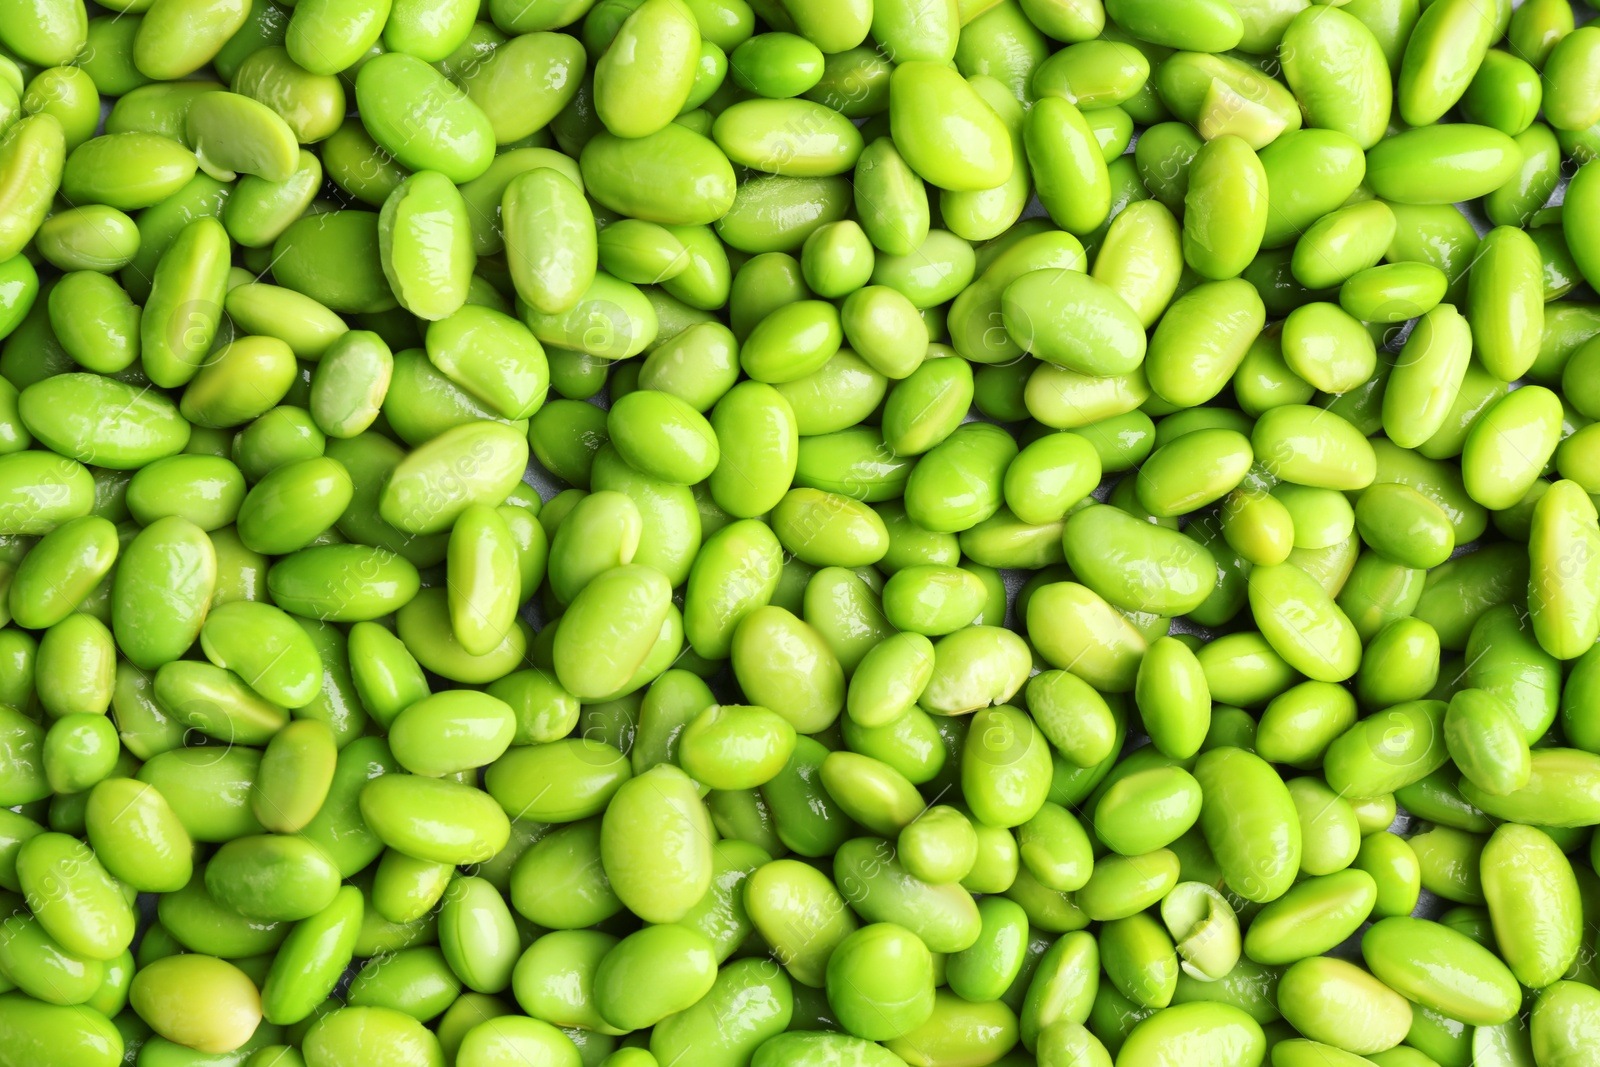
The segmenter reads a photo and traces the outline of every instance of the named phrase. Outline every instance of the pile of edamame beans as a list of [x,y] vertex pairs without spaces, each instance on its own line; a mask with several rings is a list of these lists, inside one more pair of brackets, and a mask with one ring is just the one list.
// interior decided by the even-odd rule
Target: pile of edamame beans
[[1600,1062],[1600,422],[1600,24],[1564,0],[729,0],[100,0],[0,0],[0,912],[0,1067],[1591,1067]]

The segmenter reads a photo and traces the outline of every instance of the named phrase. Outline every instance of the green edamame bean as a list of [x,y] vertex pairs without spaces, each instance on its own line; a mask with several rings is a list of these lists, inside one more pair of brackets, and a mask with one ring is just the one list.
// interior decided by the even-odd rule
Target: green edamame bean
[[431,170],[421,170],[403,180],[385,199],[379,218],[379,254],[385,277],[401,306],[418,317],[429,321],[448,318],[464,304],[474,262],[465,202],[450,180]]
[[510,833],[505,813],[487,795],[454,782],[401,774],[387,774],[370,780],[360,791],[360,812],[381,842],[418,859],[444,863],[478,862],[500,850]]
[[1194,654],[1187,646],[1173,638],[1161,637],[1152,643],[1140,663],[1134,691],[1141,717],[1157,749],[1172,758],[1187,759],[1199,750],[1210,724],[1210,695],[1204,672]]
[[826,177],[853,169],[862,149],[861,135],[851,123],[832,109],[806,99],[756,100],[737,102],[719,115],[712,128],[712,138],[732,163],[768,173],[800,177]]
[[892,923],[874,923],[852,932],[836,947],[828,962],[828,989],[830,1002],[847,1031],[869,1039],[887,1041],[907,1035],[927,1021],[935,1009],[932,957],[920,940],[909,931]]
[[147,892],[174,892],[187,883],[192,873],[192,845],[188,832],[162,794],[154,786],[122,778],[106,778],[94,786],[85,815],[91,844],[110,874]]
[[854,839],[841,846],[836,856],[841,872],[840,889],[869,922],[897,923],[916,935],[931,951],[958,952],[974,944],[981,931],[981,921],[971,895],[958,884],[932,886],[910,875],[898,860],[890,843],[871,837]]
[[[679,225],[710,225],[734,210],[737,200],[731,163],[713,141],[675,123],[648,135],[626,139],[602,132],[587,144],[580,159],[584,187],[601,205],[646,221]],[[621,180],[622,175],[650,176],[645,181]]]
[[1270,901],[1284,894],[1300,864],[1301,843],[1300,826],[1289,791],[1260,758],[1239,750],[1220,747],[1202,755],[1193,772],[1203,792],[1199,823],[1231,889],[1250,900]]
[[1493,13],[1458,2],[1418,19],[1399,71],[1399,106],[1401,115],[1408,124],[1418,126],[1433,123],[1462,96],[1483,60],[1496,31]]
[[1600,119],[1600,109],[1596,109],[1597,90],[1592,69],[1596,48],[1600,43],[1591,27],[1582,27],[1561,37],[1550,50],[1543,67],[1542,78],[1545,114],[1550,124],[1560,130],[1586,129]]
[[62,524],[40,541],[19,564],[10,584],[9,608],[12,619],[20,625],[35,629],[45,629],[61,621],[78,608],[114,565],[119,549],[115,527],[106,520],[95,516],[86,516]]
[[305,1033],[302,1045],[308,1067],[335,1063],[349,1055],[381,1062],[382,1057],[403,1057],[431,1067],[444,1061],[437,1037],[413,1017],[395,1009],[378,1006],[352,1006],[334,1010],[318,1018]]
[[978,838],[970,820],[957,809],[939,805],[925,811],[900,831],[896,842],[897,854],[913,875],[932,884],[942,884],[967,879],[977,859]]
[[815,989],[824,986],[826,963],[834,948],[857,928],[857,922],[833,884],[821,873],[799,861],[778,859],[756,869],[744,883],[744,902],[754,926],[774,947],[776,956],[795,981]]
[[0,173],[6,176],[6,224],[0,228],[0,258],[9,259],[20,252],[43,221],[62,177],[66,154],[64,132],[55,116],[32,115],[13,123],[0,138]]
[[1565,749],[1534,750],[1531,757],[1531,773],[1526,786],[1504,797],[1496,797],[1484,792],[1469,781],[1462,784],[1462,794],[1472,804],[1498,818],[1510,812],[1529,814],[1536,811],[1542,816],[1539,825],[1557,827],[1582,817],[1581,813],[1590,805],[1585,794],[1591,769],[1586,753]]
[[1463,448],[1462,473],[1470,498],[1486,507],[1505,508],[1515,503],[1531,486],[1544,462],[1553,454],[1559,433],[1559,400],[1554,394],[1537,385],[1508,394],[1489,407],[1469,432]]
[[1429,695],[1438,679],[1439,645],[1437,632],[1426,623],[1415,619],[1398,619],[1379,631],[1369,644],[1357,681],[1357,690],[1365,704],[1384,707]]
[[1311,878],[1298,884],[1283,896],[1265,906],[1252,922],[1244,942],[1245,951],[1252,959],[1265,964],[1284,964],[1316,956],[1352,934],[1371,913],[1378,898],[1377,882],[1366,871],[1353,869]]
[[[1516,170],[1521,158],[1515,142],[1504,134],[1489,127],[1463,123],[1440,126],[1423,126],[1374,145],[1368,153],[1367,182],[1382,199],[1406,204],[1431,205],[1455,202],[1455,198],[1484,195],[1504,184]],[[1472,9],[1473,18],[1478,18],[1477,9]]]
[[[1482,860],[1483,888],[1496,930],[1496,940],[1514,974],[1534,988],[1542,988],[1557,980],[1556,968],[1564,970],[1575,956],[1574,946],[1581,940],[1581,925],[1577,897],[1577,884],[1565,857],[1545,833],[1531,827],[1508,825],[1496,830],[1485,847]],[[1529,920],[1536,913],[1548,919],[1536,927]]]
[[1542,95],[1538,71],[1529,63],[1500,49],[1489,49],[1461,99],[1463,115],[1471,121],[1499,129],[1515,137],[1529,127],[1538,114]]
[[[1082,509],[1068,519],[1063,536],[1068,561],[1082,580],[1116,606],[1129,611],[1146,611],[1165,616],[1182,614],[1198,606],[1211,591],[1214,569],[1209,552],[1186,535],[1142,522],[1117,508],[1099,506]],[[1153,569],[1145,575],[1105,555],[1103,546],[1117,543],[1125,560],[1141,559]],[[1099,546],[1091,555],[1090,544]]]
[[1527,11],[1515,10],[1510,21],[1509,35],[1519,54],[1526,56],[1535,66],[1542,67],[1555,43],[1572,29],[1572,14],[1570,4],[1539,1],[1530,5]]
[[174,516],[160,519],[141,531],[122,553],[113,588],[115,624],[119,646],[135,664],[148,670],[177,658],[192,644],[200,631],[216,578],[216,553],[204,532],[186,519]]
[[313,916],[331,904],[338,890],[337,870],[319,848],[301,838],[284,835],[259,835],[238,838],[225,844],[205,866],[206,889],[216,901],[251,919],[271,921],[290,921]]
[[[916,61],[897,66],[890,85],[890,127],[895,146],[918,176],[943,189],[974,191],[998,186],[1010,175],[1013,165],[1013,150],[1010,136],[998,116],[955,71],[935,63]],[[924,102],[915,112],[908,109],[913,98]]]
[[84,270],[116,271],[131,261],[139,245],[139,231],[131,218],[114,208],[104,205],[87,205],[56,213],[40,223],[35,242],[41,255],[63,271]]
[[1120,779],[1101,796],[1095,808],[1095,832],[1105,844],[1121,855],[1134,856],[1164,848],[1186,832],[1200,816],[1201,788],[1192,776],[1180,767],[1173,766],[1132,773]]
[[[1430,920],[1396,917],[1382,920],[1363,934],[1363,956],[1378,978],[1396,991],[1407,993],[1421,1005],[1493,1026],[1514,1015],[1520,999],[1511,973],[1499,959],[1458,932]],[[1447,969],[1421,963],[1425,960],[1448,961]]]
[[[492,158],[495,141],[490,120],[469,97],[421,59],[401,53],[385,53],[362,65],[356,79],[356,100],[372,138],[406,168],[436,170],[457,183],[469,181],[483,174]],[[296,9],[288,40],[290,55],[314,73],[332,73],[296,54],[296,41],[304,41],[302,48],[312,46],[294,31],[303,14],[309,22],[311,10]]]
[[[96,374],[63,374],[32,384],[17,397],[18,412],[34,436],[61,454],[115,469],[131,469],[180,451],[187,442],[190,428],[171,400]],[[122,414],[114,420],[108,414],[118,409]]]
[[923,244],[929,232],[929,213],[927,193],[922,181],[901,156],[891,139],[881,137],[864,146],[858,158],[853,176],[860,224],[874,246],[888,255],[907,255]]
[[1140,0],[1112,0],[1106,7],[1106,15],[1130,33],[1144,40],[1170,47],[1209,52],[1225,51],[1239,45],[1243,33],[1241,18],[1231,7],[1199,0],[1182,4],[1171,12]]
[[1265,1053],[1265,1040],[1257,1023],[1241,1010],[1226,1004],[1188,1003],[1173,1006],[1150,1016],[1131,1028],[1117,1055],[1133,1062],[1173,1063],[1190,1054],[1189,1049],[1196,1049],[1195,1063],[1211,1065],[1226,1063],[1235,1052],[1249,1060]]
[[700,50],[700,34],[692,12],[682,3],[648,0],[622,23],[613,45],[595,66],[595,112],[608,129],[619,137],[645,137],[665,127],[684,106],[694,81],[694,66]]
[[28,839],[17,852],[17,878],[31,911],[42,928],[67,951],[96,960],[111,960],[121,955],[131,941],[133,920],[131,906],[88,846],[66,834],[47,832]]
[[1593,1006],[1593,1000],[1577,982],[1562,981],[1553,984],[1541,994],[1535,1005],[1531,1027],[1531,1040],[1536,1057],[1558,1063],[1579,1053],[1588,1037],[1587,1011]]
[[1055,223],[1072,233],[1085,235],[1106,220],[1110,207],[1111,189],[1105,161],[1089,125],[1077,107],[1063,96],[1046,94],[1028,113],[1023,129],[1023,140],[1040,196]]
[[[1543,301],[1537,248],[1525,232],[1511,227],[1498,227],[1486,235],[1469,274],[1469,322],[1472,327],[1476,349],[1486,369],[1506,381],[1517,379],[1531,366],[1538,353],[1535,336],[1543,327]],[[1490,309],[1491,300],[1501,304],[1500,311]]]
[[[1287,1020],[1302,1032],[1349,1053],[1352,1048],[1367,1052],[1396,1044],[1412,1024],[1412,1005],[1361,968],[1333,957],[1314,957],[1298,961],[1284,972],[1278,984],[1278,1000]],[[1366,1020],[1357,1034],[1348,1028],[1357,1018]]]
[[1240,273],[1256,255],[1265,233],[1267,214],[1267,177],[1259,160],[1248,143],[1230,134],[1207,143],[1194,157],[1185,198],[1183,249],[1185,262],[1205,279],[1226,280]]
[[1173,302],[1152,334],[1146,364],[1150,389],[1167,402],[1186,407],[1204,403],[1219,393],[1234,374],[1265,321],[1265,309],[1253,285],[1239,280],[1199,284]]
[[196,165],[195,154],[182,144],[166,137],[139,131],[103,135],[86,141],[68,156],[60,178],[62,194],[76,204],[100,203],[126,211],[151,206],[176,192],[194,176]]
[[129,1000],[134,1009],[160,1036],[203,1052],[216,1053],[230,1052],[245,1044],[261,1020],[260,996],[249,977],[231,963],[205,955],[181,954],[157,960],[139,971],[129,991]]
[[805,94],[824,78],[825,56],[811,41],[792,33],[772,31],[750,37],[729,51],[729,72],[739,86],[762,97],[780,99]]

